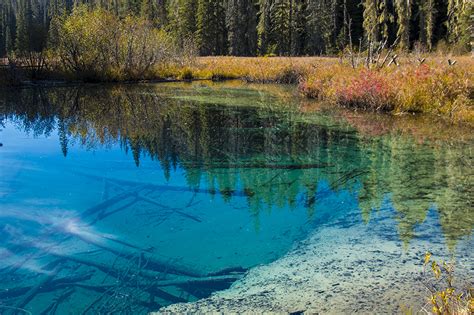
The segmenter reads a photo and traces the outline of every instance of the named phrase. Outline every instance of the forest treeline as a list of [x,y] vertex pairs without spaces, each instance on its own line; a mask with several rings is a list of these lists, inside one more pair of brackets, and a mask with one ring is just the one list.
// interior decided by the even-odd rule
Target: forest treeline
[[[155,29],[166,32],[178,46],[192,46],[199,55],[227,55],[244,56],[267,55],[330,55],[339,53],[348,47],[366,47],[372,43],[387,42],[387,47],[397,41],[399,49],[423,48],[427,50],[443,47],[460,52],[469,51],[472,31],[473,4],[470,0],[310,0],[5,0],[0,3],[0,56],[11,55],[55,49],[58,44],[58,33],[55,21],[71,15],[75,8],[83,4],[91,8],[103,10],[122,20],[129,18],[139,18],[148,21]],[[109,28],[117,26],[112,23]]]

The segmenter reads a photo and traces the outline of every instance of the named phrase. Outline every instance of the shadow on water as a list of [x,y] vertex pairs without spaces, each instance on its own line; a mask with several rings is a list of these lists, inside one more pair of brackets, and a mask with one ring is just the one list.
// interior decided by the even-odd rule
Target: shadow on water
[[349,124],[324,113],[303,113],[289,92],[270,87],[220,86],[189,86],[180,84],[9,90],[0,92],[2,159],[0,253],[0,312],[20,313],[22,308],[42,314],[62,313],[66,308],[85,313],[116,312],[143,313],[167,304],[195,300],[228,287],[250,267],[276,259],[314,228],[332,222],[335,218],[359,216],[351,224],[369,223],[373,213],[388,207],[393,210],[398,239],[405,245],[418,236],[415,231],[426,219],[430,209],[436,209],[439,227],[433,238],[442,238],[452,251],[460,239],[470,236],[474,225],[472,197],[474,193],[472,143],[421,143],[401,132],[366,137]]

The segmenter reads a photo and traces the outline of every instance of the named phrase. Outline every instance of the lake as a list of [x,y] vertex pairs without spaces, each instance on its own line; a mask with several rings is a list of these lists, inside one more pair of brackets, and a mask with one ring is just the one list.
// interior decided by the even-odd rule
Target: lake
[[[318,232],[321,248],[333,245],[323,226],[342,231],[348,226],[369,230],[377,236],[393,241],[396,247],[389,250],[419,257],[419,269],[412,270],[414,275],[419,274],[425,249],[431,249],[441,257],[463,261],[464,278],[473,279],[474,179],[472,130],[414,117],[390,117],[380,114],[364,114],[323,107],[310,111],[312,105],[291,92],[293,87],[232,83],[181,83],[122,85],[93,85],[49,88],[30,88],[0,91],[0,208],[0,313],[22,314],[145,313],[176,303],[196,301],[228,288],[256,266],[269,264],[283,258],[299,243]],[[348,254],[366,248],[348,246]],[[380,216],[390,219],[391,224],[379,223]]]

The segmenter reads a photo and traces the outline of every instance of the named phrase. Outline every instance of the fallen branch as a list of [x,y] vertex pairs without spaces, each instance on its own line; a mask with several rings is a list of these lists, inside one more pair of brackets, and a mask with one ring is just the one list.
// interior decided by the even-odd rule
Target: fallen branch
[[[55,266],[53,270],[41,281],[34,287],[31,288],[17,304],[16,307],[20,309],[25,307],[41,290],[41,288],[47,285],[58,273],[62,268],[61,266]],[[60,261],[56,261],[56,265],[60,265]]]
[[198,218],[189,214],[183,212],[175,208],[168,207],[163,205],[152,199],[139,194],[137,194],[137,198],[152,204],[163,208],[174,212],[180,215],[200,223],[203,221]]

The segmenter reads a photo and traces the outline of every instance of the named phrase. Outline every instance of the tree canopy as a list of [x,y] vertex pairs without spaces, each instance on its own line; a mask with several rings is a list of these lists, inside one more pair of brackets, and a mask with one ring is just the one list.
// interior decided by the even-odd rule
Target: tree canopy
[[473,6],[471,0],[365,0],[361,2],[352,0],[75,0],[9,0],[0,2],[0,56],[41,51],[55,45],[55,18],[72,14],[75,7],[83,4],[91,8],[105,10],[122,20],[130,16],[146,19],[156,28],[167,31],[181,47],[192,41],[201,55],[234,55],[239,56],[268,55],[311,55],[336,54],[353,42],[354,46],[366,43],[387,41],[388,45],[398,40],[400,48],[408,50],[419,46],[431,51],[440,43],[460,52],[469,50],[473,23]]

